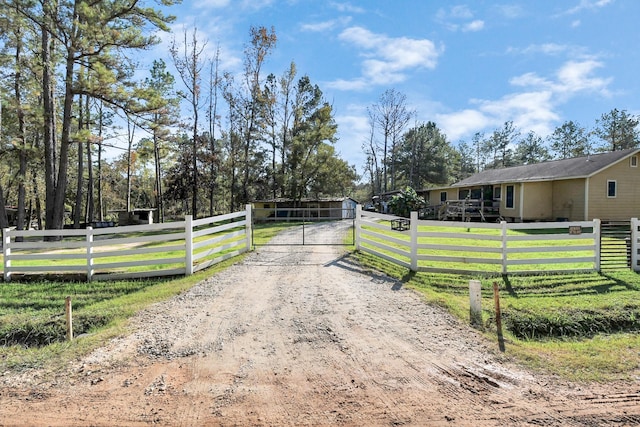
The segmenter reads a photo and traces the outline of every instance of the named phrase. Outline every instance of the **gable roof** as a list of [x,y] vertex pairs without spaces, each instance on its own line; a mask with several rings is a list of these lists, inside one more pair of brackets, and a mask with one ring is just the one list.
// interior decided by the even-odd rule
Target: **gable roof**
[[638,148],[630,149],[597,154],[581,157],[551,161],[541,163],[498,169],[490,169],[480,172],[454,184],[453,187],[464,187],[516,182],[525,182],[546,181],[566,179],[587,178],[634,154],[640,152]]

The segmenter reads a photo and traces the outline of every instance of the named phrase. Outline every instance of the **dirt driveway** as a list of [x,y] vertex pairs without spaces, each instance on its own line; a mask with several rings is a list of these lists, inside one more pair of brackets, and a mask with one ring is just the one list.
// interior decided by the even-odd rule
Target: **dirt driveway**
[[[179,426],[380,425],[483,426],[523,425],[572,426],[640,425],[640,384],[577,385],[530,373],[511,364],[492,352],[496,346],[438,308],[425,304],[418,295],[384,276],[363,270],[336,246],[272,246],[259,248],[243,261],[177,297],[140,313],[132,322],[133,333],[116,340],[53,378],[32,373],[20,378],[0,374],[0,425],[68,426],[161,425]],[[334,226],[324,225],[328,233],[335,232]]]

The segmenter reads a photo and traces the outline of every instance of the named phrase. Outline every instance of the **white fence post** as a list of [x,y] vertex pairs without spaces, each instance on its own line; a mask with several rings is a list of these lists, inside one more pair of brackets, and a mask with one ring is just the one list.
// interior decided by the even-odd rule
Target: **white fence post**
[[246,231],[246,236],[247,248],[246,246],[247,251],[251,251],[252,245],[252,205],[248,203],[245,207]]
[[502,242],[502,274],[505,275],[508,273],[507,244],[507,221],[501,221],[500,224],[501,224]]
[[640,271],[640,266],[638,266],[638,261],[639,257],[638,252],[638,241],[639,235],[638,231],[639,223],[638,218],[632,218],[631,221],[631,237],[630,235],[631,241],[631,267],[632,271],[636,272]]
[[594,248],[594,270],[599,273],[601,270],[601,219],[593,219]]
[[357,251],[361,251],[360,242],[360,229],[361,223],[362,207],[361,203],[356,205],[355,218],[355,247]]
[[3,234],[3,252],[4,266],[3,270],[4,274],[4,281],[9,283],[10,279],[10,273],[11,261],[9,257],[11,253],[10,244],[11,240],[10,233],[10,228],[6,228],[2,230]]
[[86,237],[87,247],[86,251],[87,255],[87,281],[91,282],[94,274],[93,263],[94,265],[93,254],[93,240],[94,242],[93,227],[86,227]]
[[185,218],[185,275],[192,275],[194,271],[193,264],[193,215],[186,215]]
[[470,304],[470,323],[475,326],[482,326],[481,289],[481,281],[477,280],[469,280]]
[[413,210],[410,214],[410,238],[411,268],[412,271],[417,272],[418,270],[418,212]]

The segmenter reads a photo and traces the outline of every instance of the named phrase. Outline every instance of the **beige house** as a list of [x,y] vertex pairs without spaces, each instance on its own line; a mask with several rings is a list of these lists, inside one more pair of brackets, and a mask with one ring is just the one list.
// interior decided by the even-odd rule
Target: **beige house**
[[635,148],[574,158],[499,169],[485,170],[448,187],[426,190],[431,205],[448,200],[476,199],[499,206],[499,215],[508,221],[591,220],[595,218],[606,220],[626,220],[640,216],[640,149]]

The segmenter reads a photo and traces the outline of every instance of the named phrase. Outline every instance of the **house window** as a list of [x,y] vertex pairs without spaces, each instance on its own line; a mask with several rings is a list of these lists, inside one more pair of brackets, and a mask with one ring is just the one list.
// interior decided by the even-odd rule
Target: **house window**
[[501,198],[501,186],[496,186],[494,187],[493,188],[493,199],[496,200],[500,200]]
[[610,198],[615,198],[617,195],[617,182],[614,180],[608,180],[607,183],[607,197]]
[[635,156],[630,157],[630,166],[633,167],[637,167],[638,165],[638,156],[634,155]]
[[441,202],[445,202],[447,199],[447,192],[444,192],[444,191],[440,193],[440,200]]
[[468,189],[464,190],[460,190],[458,194],[458,199],[461,200],[465,199],[470,197],[470,193]]
[[507,185],[506,188],[506,198],[505,207],[508,209],[513,209],[514,207],[514,185]]

